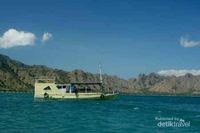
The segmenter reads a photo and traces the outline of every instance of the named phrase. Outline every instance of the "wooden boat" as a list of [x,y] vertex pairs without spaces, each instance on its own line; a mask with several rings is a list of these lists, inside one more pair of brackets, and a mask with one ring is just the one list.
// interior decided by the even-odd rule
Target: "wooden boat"
[[[100,82],[77,82],[65,84],[59,84],[55,82],[55,78],[37,78],[35,81],[35,88],[34,97],[37,98],[56,99],[108,99],[115,98],[118,94],[117,92],[107,93],[104,91],[101,73],[101,70],[100,73]],[[88,87],[86,86],[95,86],[93,85],[98,85],[100,89],[98,91],[94,91],[92,90]],[[84,88],[80,88],[80,86],[85,86]]]

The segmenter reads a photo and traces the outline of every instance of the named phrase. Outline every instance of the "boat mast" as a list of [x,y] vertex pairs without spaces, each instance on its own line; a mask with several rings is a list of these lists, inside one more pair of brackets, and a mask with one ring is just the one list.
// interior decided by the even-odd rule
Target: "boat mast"
[[100,76],[99,74],[100,78],[100,83],[104,83],[103,82],[102,76],[101,65],[99,65],[99,72]]
[[100,88],[102,92],[104,92],[103,81],[102,74],[101,65],[99,63],[99,70],[100,82],[101,83]]

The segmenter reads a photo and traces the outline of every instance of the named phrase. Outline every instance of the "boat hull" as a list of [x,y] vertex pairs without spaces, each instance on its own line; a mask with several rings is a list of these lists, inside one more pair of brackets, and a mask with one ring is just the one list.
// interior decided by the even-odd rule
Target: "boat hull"
[[100,93],[77,93],[79,94],[71,93],[66,94],[68,93],[64,94],[48,94],[48,96],[41,95],[37,95],[33,96],[36,98],[51,99],[110,99],[117,98],[115,97],[119,94],[117,93],[108,94]]

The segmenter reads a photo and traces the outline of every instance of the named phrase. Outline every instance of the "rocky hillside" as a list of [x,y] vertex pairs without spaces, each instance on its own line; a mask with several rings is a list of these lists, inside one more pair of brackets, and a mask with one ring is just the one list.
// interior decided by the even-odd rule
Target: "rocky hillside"
[[[69,72],[61,70],[55,69],[40,65],[34,65],[30,66],[15,60],[10,59],[8,56],[2,55],[0,53],[0,91],[33,91],[34,87],[34,79],[41,76],[56,77],[56,82],[60,83],[79,82],[92,82],[90,81],[99,82],[99,74],[94,74],[80,70],[76,70]],[[200,94],[200,76],[194,76],[190,74],[186,74],[185,76],[177,77],[174,76],[166,77],[153,73],[149,74],[150,75],[141,74],[136,78],[132,78],[128,80],[122,79],[116,76],[112,76],[104,74],[103,76],[103,80],[105,88],[109,89],[113,88],[117,88],[121,92],[127,93],[152,94],[185,94],[187,95]]]
[[[98,74],[94,74],[80,70],[76,70],[69,72],[61,70],[55,69],[40,65],[36,65],[30,66],[31,65],[26,65],[18,61],[10,59],[9,57],[4,55],[0,55],[0,90],[7,91],[7,90],[14,91],[33,91],[34,87],[34,82],[35,78],[43,76],[50,77],[55,77],[57,83],[61,83],[80,82],[99,82],[99,76]],[[127,81],[122,79],[115,76],[103,75],[104,78],[105,88],[116,88],[125,89],[129,86]]]

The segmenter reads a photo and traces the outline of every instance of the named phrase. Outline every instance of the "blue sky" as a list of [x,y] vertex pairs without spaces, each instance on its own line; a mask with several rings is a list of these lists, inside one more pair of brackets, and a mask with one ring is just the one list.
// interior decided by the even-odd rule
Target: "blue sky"
[[[144,73],[157,72],[161,70],[168,70],[172,69],[179,70],[185,69],[189,70],[193,69],[198,70],[200,67],[200,46],[200,19],[199,15],[200,11],[200,1],[196,0],[170,0],[166,1],[160,0],[74,0],[20,0],[16,1],[6,0],[0,0],[0,53],[5,54],[13,58],[21,61],[27,64],[39,64],[46,65],[50,67],[62,69],[68,71],[76,69],[82,69],[86,71],[98,73],[98,64],[101,63],[103,67],[103,71],[106,73],[119,76],[123,78],[135,77],[140,73]],[[17,34],[8,36],[7,38],[11,37],[12,42],[6,41],[4,34],[10,29]],[[31,41],[18,40],[20,35],[26,35],[22,33],[31,33],[23,38],[26,39],[32,35]],[[48,33],[52,36],[43,41],[41,40],[44,33]],[[18,37],[16,40],[12,38]],[[8,43],[10,47],[7,47]]]

